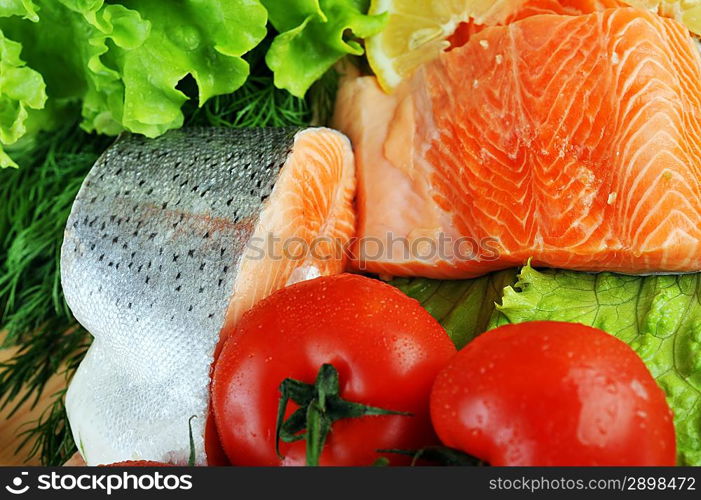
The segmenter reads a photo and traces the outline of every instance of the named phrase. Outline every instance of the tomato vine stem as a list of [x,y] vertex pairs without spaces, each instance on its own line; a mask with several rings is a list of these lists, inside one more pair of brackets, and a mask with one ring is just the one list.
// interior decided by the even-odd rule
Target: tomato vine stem
[[[283,458],[280,449],[280,441],[290,443],[306,439],[306,465],[311,466],[318,466],[323,448],[333,423],[342,419],[369,416],[392,415],[411,416],[411,413],[383,409],[341,399],[338,371],[330,364],[323,364],[319,370],[314,384],[309,384],[290,378],[285,379],[279,386],[281,395],[277,413],[275,446],[278,457]],[[300,406],[285,421],[285,415],[290,400]]]

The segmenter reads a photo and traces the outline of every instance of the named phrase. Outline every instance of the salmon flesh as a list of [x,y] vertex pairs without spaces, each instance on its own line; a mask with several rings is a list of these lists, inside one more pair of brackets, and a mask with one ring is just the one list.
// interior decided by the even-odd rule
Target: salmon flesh
[[355,148],[358,176],[358,244],[353,253],[356,268],[388,275],[465,278],[526,263],[586,271],[613,271],[636,274],[701,270],[701,57],[688,31],[681,23],[635,8],[612,8],[580,15],[528,15],[508,24],[478,29],[465,43],[422,67],[392,95],[383,94],[374,77],[347,78],[339,91],[334,125],[349,136]]

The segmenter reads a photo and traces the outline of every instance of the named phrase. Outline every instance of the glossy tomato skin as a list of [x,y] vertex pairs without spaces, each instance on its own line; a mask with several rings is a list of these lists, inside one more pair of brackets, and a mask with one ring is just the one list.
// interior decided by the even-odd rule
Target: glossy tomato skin
[[174,465],[166,463],[152,461],[140,460],[138,461],[126,461],[115,463],[103,465],[105,467],[174,467]]
[[208,466],[228,466],[230,464],[222,447],[218,432],[216,426],[216,422],[213,414],[211,408],[207,416],[205,428],[205,449]]
[[[282,460],[275,454],[274,435],[280,384],[286,377],[312,384],[322,364],[331,363],[339,372],[340,396],[346,400],[396,411],[412,412],[412,416],[384,415],[341,420],[334,423],[321,456],[320,465],[370,465],[380,456],[375,450],[393,448],[413,449],[438,442],[430,423],[429,398],[432,382],[438,372],[456,352],[445,331],[418,303],[387,284],[361,276],[347,274],[320,278],[290,286],[265,299],[243,317],[223,348],[215,367],[212,388],[212,403],[222,444],[232,464],[252,466],[305,465],[305,442],[281,443]],[[398,463],[407,460],[400,455],[386,454],[392,463]],[[288,416],[297,406],[290,404]]]
[[552,322],[532,322],[504,326],[483,334],[460,351],[436,379],[431,398],[431,412],[435,430],[445,445],[458,448],[493,465],[545,466],[644,465],[675,465],[675,436],[671,412],[664,395],[637,354],[627,344],[604,332],[579,324]]

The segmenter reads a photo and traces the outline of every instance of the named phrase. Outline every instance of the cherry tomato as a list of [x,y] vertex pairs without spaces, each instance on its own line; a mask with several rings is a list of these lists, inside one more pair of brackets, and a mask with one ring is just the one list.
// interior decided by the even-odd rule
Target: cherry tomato
[[[370,465],[382,455],[394,463],[404,463],[406,458],[398,454],[378,454],[377,449],[415,449],[438,442],[430,424],[429,397],[433,378],[456,352],[445,330],[417,303],[386,283],[360,276],[347,274],[314,279],[284,288],[259,303],[242,318],[224,346],[215,366],[212,389],[213,408],[223,447],[232,464],[249,466],[302,465],[306,463],[306,442],[280,443],[280,457],[276,453],[276,429],[281,382],[294,378],[298,383],[313,384],[323,365],[330,365],[338,371],[339,393],[343,400],[411,415],[364,416],[337,420],[333,424],[320,457],[319,465]],[[289,417],[298,407],[291,403],[284,416]]]
[[675,436],[671,411],[660,388],[636,353],[625,343],[602,331],[579,324],[546,321],[507,325],[483,334],[460,351],[437,377],[431,394],[431,412],[434,428],[445,445],[462,450],[493,465],[563,466],[568,465],[675,465]]

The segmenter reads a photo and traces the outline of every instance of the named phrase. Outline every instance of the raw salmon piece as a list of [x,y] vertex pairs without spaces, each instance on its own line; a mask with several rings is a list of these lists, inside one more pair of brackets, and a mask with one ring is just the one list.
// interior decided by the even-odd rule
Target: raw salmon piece
[[[359,237],[362,243],[354,249],[357,267],[390,275],[416,275],[438,278],[466,278],[533,260],[535,265],[582,270],[633,273],[700,271],[701,267],[701,59],[688,31],[679,23],[642,10],[617,8],[580,16],[534,15],[505,26],[490,27],[471,37],[467,43],[423,67],[393,95],[385,95],[371,76],[346,81],[339,92],[335,123],[354,143],[359,181]],[[457,247],[440,243],[441,238],[465,244]]]
[[311,245],[312,240],[331,241],[342,247],[353,236],[355,225],[352,203],[355,185],[353,158],[349,141],[337,131],[322,128],[302,130],[280,129],[195,129],[173,132],[154,140],[130,136],[114,144],[93,167],[76,200],[67,226],[62,253],[62,283],[66,298],[76,318],[95,339],[69,386],[66,405],[75,442],[89,465],[129,460],[150,460],[186,464],[189,453],[188,418],[198,416],[192,421],[198,462],[206,462],[203,437],[209,401],[209,372],[220,336],[225,337],[245,309],[287,283],[343,271],[346,257],[335,246]]
[[510,14],[501,24],[507,24],[536,15],[550,14],[569,15],[579,15],[592,13],[610,8],[624,7],[626,3],[616,0],[523,0],[519,8]]
[[[610,8],[622,7],[626,5],[617,0],[499,0],[495,4],[503,4],[498,10],[502,14],[490,16],[483,20],[484,25],[472,19],[459,25],[453,35],[449,39],[452,48],[464,45],[471,36],[488,26],[509,24],[518,20],[535,15],[550,14],[575,15],[588,14]],[[503,2],[507,2],[505,7]]]

